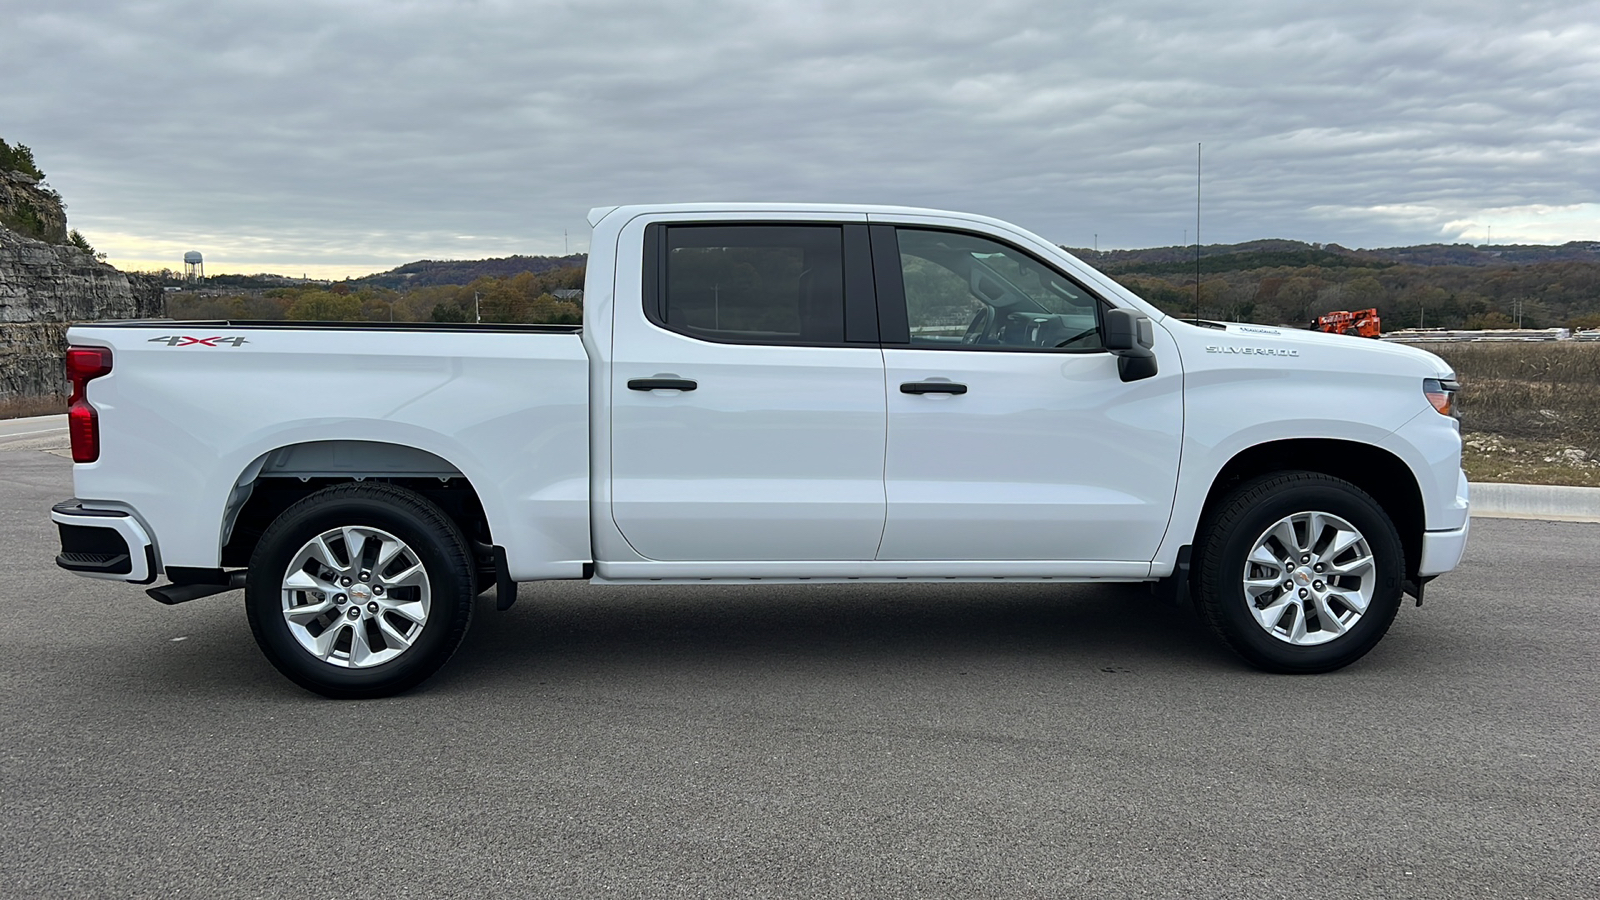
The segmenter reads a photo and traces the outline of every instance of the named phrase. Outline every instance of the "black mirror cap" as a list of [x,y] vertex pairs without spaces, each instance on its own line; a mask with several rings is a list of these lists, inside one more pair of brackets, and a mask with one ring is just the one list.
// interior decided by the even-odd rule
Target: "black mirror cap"
[[1144,317],[1133,311],[1119,308],[1113,308],[1105,312],[1103,318],[1104,333],[1103,342],[1106,348],[1114,353],[1131,350],[1139,346],[1139,319]]
[[1118,361],[1119,378],[1125,383],[1152,377],[1158,373],[1157,359],[1153,353],[1143,356],[1119,356]]
[[1149,317],[1135,311],[1117,308],[1106,311],[1103,318],[1104,326],[1104,346],[1118,358],[1119,375],[1124,383],[1153,377],[1159,371],[1153,349],[1154,343],[1153,324]]

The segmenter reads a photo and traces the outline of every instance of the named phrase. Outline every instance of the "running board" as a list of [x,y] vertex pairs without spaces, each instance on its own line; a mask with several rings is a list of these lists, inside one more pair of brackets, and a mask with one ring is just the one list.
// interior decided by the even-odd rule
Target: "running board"
[[171,584],[157,588],[146,589],[147,595],[161,603],[168,605],[175,605],[217,594],[239,589],[245,586],[247,570],[239,570],[226,574],[226,584],[210,583]]

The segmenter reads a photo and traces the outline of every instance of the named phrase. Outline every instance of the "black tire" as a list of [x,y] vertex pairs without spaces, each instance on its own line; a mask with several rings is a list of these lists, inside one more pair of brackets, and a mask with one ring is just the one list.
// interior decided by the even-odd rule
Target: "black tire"
[[[325,696],[344,699],[383,697],[407,690],[435,673],[457,649],[470,623],[475,600],[474,562],[469,543],[457,525],[437,506],[413,491],[383,483],[347,483],[321,490],[292,505],[270,525],[252,553],[246,585],[246,609],[252,632],[265,655],[281,673],[302,687]],[[300,643],[286,620],[285,582],[291,563],[312,540],[332,530],[347,527],[376,529],[400,539],[422,567],[431,597],[426,618],[410,635],[410,642],[393,658],[360,669],[323,660]],[[336,614],[325,628],[344,627]],[[406,588],[390,588],[392,599]],[[382,575],[367,579],[378,584]]]
[[[1351,483],[1319,473],[1285,472],[1250,480],[1227,495],[1207,516],[1197,537],[1195,583],[1197,611],[1225,644],[1252,665],[1270,672],[1301,674],[1329,672],[1346,666],[1368,653],[1387,632],[1400,606],[1405,565],[1404,551],[1393,521],[1374,499]],[[1244,585],[1247,558],[1266,531],[1282,519],[1309,512],[1329,513],[1347,521],[1365,541],[1372,559],[1372,596],[1366,608],[1345,632],[1316,645],[1299,645],[1274,635],[1258,621]],[[1260,607],[1266,609],[1273,601],[1264,598]]]

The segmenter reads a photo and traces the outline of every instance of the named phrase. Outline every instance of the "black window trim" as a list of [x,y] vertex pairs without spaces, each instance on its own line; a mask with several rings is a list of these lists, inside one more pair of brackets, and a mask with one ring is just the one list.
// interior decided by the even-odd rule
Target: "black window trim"
[[[646,224],[644,233],[642,303],[647,320],[656,327],[696,341],[737,346],[772,346],[838,348],[876,348],[880,346],[876,302],[872,292],[871,269],[862,266],[870,264],[870,257],[864,249],[868,223],[823,219],[710,219],[706,220],[674,220]],[[694,333],[666,322],[664,314],[667,255],[665,229],[678,226],[748,227],[753,226],[802,226],[839,228],[841,232],[844,302],[843,319],[845,341],[835,342],[730,339]]]
[[1072,354],[1111,353],[1107,348],[1054,348],[1001,345],[954,344],[948,345],[911,344],[897,232],[902,229],[948,233],[987,240],[1022,254],[1079,289],[1095,301],[1096,326],[1104,337],[1104,313],[1114,306],[1099,293],[1036,254],[1009,241],[988,233],[958,228],[912,223],[875,223],[870,224],[883,347],[897,349],[928,350],[958,350],[966,352],[990,352]]
[[[1105,348],[1050,348],[1003,345],[915,345],[911,344],[898,239],[899,229],[943,232],[988,240],[1025,255],[1096,300],[1096,325],[1103,332],[1105,311],[1117,307],[1087,285],[1050,262],[1008,240],[981,231],[915,223],[868,222],[815,219],[718,219],[673,220],[645,225],[642,303],[648,322],[667,331],[697,341],[738,346],[774,346],[844,348],[879,348],[979,352],[1082,354],[1111,352]],[[662,312],[667,259],[664,229],[682,225],[730,226],[830,226],[842,228],[845,341],[825,342],[726,339],[691,333],[666,322]]]

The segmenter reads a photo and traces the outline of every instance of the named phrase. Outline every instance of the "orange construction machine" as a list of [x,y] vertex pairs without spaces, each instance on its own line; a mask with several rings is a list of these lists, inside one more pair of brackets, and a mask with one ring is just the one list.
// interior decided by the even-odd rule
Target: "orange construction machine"
[[1359,335],[1363,337],[1378,338],[1381,333],[1381,320],[1375,308],[1355,311],[1333,311],[1317,318],[1311,324],[1312,329],[1330,333]]

